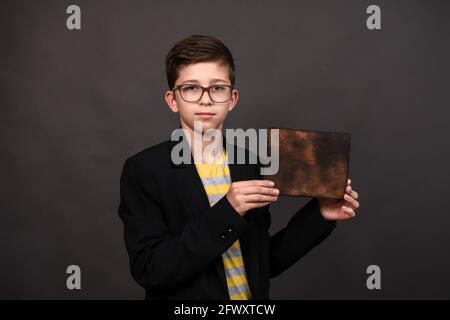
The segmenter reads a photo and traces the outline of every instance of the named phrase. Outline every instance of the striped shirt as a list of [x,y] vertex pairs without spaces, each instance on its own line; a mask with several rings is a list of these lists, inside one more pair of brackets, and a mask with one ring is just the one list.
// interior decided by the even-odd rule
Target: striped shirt
[[[237,239],[231,246],[229,249],[222,254],[229,295],[231,300],[247,300],[251,299],[251,294],[246,275],[239,239]],[[226,154],[224,151],[221,158],[213,164],[196,164],[197,171],[201,179],[210,203],[210,206],[214,206],[229,190],[231,183],[230,173]]]

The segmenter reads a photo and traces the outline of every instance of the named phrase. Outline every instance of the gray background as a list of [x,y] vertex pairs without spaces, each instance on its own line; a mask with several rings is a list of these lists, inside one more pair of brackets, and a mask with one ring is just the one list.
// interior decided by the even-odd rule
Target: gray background
[[[144,291],[131,280],[122,235],[122,226],[117,214],[120,169],[126,157],[168,138],[172,130],[178,126],[177,118],[165,105],[163,94],[166,89],[164,55],[178,39],[194,33],[216,35],[230,48],[235,58],[240,102],[225,124],[231,128],[262,128],[274,126],[352,133],[352,146],[350,176],[361,198],[357,219],[341,223],[329,239],[294,266],[271,282],[271,299],[348,298],[450,298],[449,211],[449,153],[447,139],[449,96],[449,7],[447,1],[170,1],[15,1],[2,1],[0,16],[0,109],[0,192],[1,210],[0,298],[126,298],[143,298]],[[273,225],[270,232],[278,231],[307,198],[282,198],[272,207]],[[69,31],[66,27],[66,6],[80,4],[82,12],[82,31]],[[382,9],[382,31],[371,31],[366,28],[366,7],[377,3]],[[382,290],[372,292],[366,288],[366,267],[372,264],[380,265],[382,273]],[[66,290],[66,269],[72,263],[82,268],[82,291]]]

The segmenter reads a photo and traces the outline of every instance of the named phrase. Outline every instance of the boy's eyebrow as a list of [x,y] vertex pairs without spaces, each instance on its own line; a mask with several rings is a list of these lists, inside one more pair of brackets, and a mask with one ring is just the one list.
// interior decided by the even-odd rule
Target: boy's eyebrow
[[186,80],[184,81],[183,81],[179,84],[190,83],[199,83],[199,81],[195,80]]
[[211,81],[212,83],[223,82],[228,82],[226,80],[220,79],[212,79]]
[[[181,82],[180,84],[189,83],[193,83],[198,84],[199,82],[200,81],[193,79],[189,79],[191,80],[186,80]],[[228,81],[221,79],[213,79],[209,82],[214,83],[223,82],[227,83]]]

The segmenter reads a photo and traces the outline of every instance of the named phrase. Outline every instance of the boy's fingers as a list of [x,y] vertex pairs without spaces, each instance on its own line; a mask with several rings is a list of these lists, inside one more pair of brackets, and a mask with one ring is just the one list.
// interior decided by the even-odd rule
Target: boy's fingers
[[246,203],[265,202],[269,202],[276,201],[278,197],[274,196],[258,194],[251,194],[249,195],[245,195],[243,198],[243,199]]
[[349,186],[347,186],[346,190],[347,194],[348,194],[353,197],[353,198],[358,199],[358,193],[356,191],[352,190],[353,189]]
[[355,208],[356,210],[359,206],[359,202],[357,201],[353,198],[347,194],[345,196],[344,194],[344,198],[349,204],[350,202],[351,207]]
[[347,206],[342,206],[342,208],[346,214],[347,213],[350,217],[354,217],[356,215],[355,211],[351,208]]
[[233,183],[237,185],[236,186],[242,187],[249,186],[260,186],[273,187],[274,185],[275,184],[271,181],[267,180],[247,180],[243,181],[238,181]]
[[247,186],[245,187],[240,187],[241,193],[246,195],[253,194],[258,194],[273,195],[277,195],[279,194],[279,190],[275,188],[271,187],[263,186]]

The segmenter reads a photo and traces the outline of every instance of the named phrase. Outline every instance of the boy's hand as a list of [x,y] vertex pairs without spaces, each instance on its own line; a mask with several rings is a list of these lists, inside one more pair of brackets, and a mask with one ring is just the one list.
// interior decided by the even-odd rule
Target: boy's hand
[[262,180],[249,180],[245,181],[233,182],[226,196],[228,200],[233,207],[241,216],[245,215],[248,210],[261,207],[267,205],[276,200],[279,193],[278,189],[274,188],[274,184],[272,181]]
[[323,217],[327,220],[344,220],[352,218],[356,215],[355,211],[359,206],[358,197],[358,193],[352,189],[351,185],[351,181],[349,178],[347,182],[346,193],[343,199],[318,198],[321,212]]

